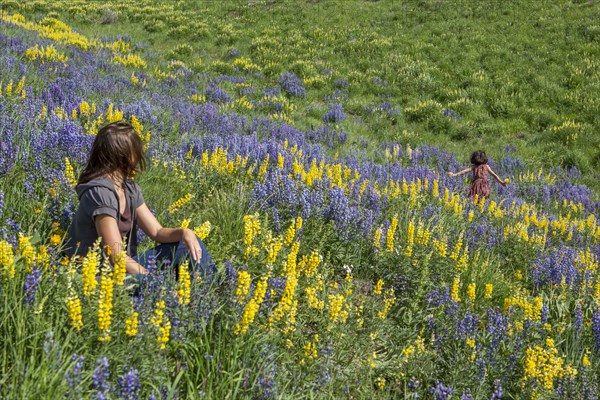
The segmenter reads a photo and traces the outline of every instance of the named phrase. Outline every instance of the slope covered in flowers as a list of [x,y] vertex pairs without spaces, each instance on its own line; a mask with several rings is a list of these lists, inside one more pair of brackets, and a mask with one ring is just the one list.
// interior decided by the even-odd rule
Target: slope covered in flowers
[[[581,173],[573,167],[528,171],[511,144],[490,164],[512,182],[505,187],[493,185],[494,196],[486,202],[465,197],[465,182],[446,176],[464,164],[442,148],[393,140],[381,141],[376,150],[368,150],[340,125],[348,118],[342,104],[357,95],[348,81],[324,69],[316,89],[308,76],[285,70],[264,73],[251,61],[234,53],[221,69],[198,72],[177,61],[149,66],[128,36],[91,39],[57,19],[30,20],[19,14],[1,13],[0,158],[0,348],[0,397],[147,398],[390,398],[596,398],[600,344],[600,307],[598,195],[579,181]],[[164,224],[191,227],[205,240],[218,265],[219,275],[211,281],[182,266],[179,281],[152,263],[155,273],[138,294],[131,293],[119,262],[113,268],[102,264],[98,248],[79,261],[66,259],[60,253],[63,236],[77,202],[73,189],[98,127],[123,118],[131,122],[145,142],[151,168],[137,179],[151,208]],[[369,105],[365,118],[375,112],[390,123],[402,112],[418,121],[431,111],[451,120],[456,112],[426,100],[411,108],[382,103]],[[314,124],[302,126],[294,121],[299,105],[317,89],[331,99]],[[385,94],[384,79],[372,81]],[[152,245],[139,233],[145,247]]]
[[[501,144],[514,143],[530,165],[575,166],[587,176],[600,166],[600,139],[592,133],[598,130],[598,39],[600,10],[594,2],[579,1],[550,4],[520,0],[513,2],[444,2],[429,0],[407,2],[347,0],[343,7],[336,2],[302,2],[259,0],[236,0],[200,3],[195,0],[144,2],[132,0],[93,2],[82,0],[0,0],[0,8],[11,13],[23,13],[34,22],[51,15],[76,27],[86,38],[76,37],[77,45],[92,48],[104,37],[120,36],[132,43],[117,42],[112,49],[128,53],[113,55],[115,61],[137,67],[156,77],[169,77],[166,65],[171,60],[195,73],[228,74],[247,71],[245,82],[235,82],[245,98],[231,104],[241,113],[269,112],[302,127],[317,125],[330,108],[348,132],[350,142],[361,144],[400,139],[411,144],[432,143],[463,153],[465,143],[471,152],[484,144],[495,157],[501,154]],[[264,93],[256,89],[266,77],[271,83],[283,78],[296,97],[274,109],[263,103],[261,111],[251,107]],[[286,72],[292,72],[302,84],[294,87]],[[56,39],[65,40],[66,35],[53,33]],[[339,93],[331,89],[332,85],[341,86]],[[595,179],[587,179],[588,184],[596,185]]]

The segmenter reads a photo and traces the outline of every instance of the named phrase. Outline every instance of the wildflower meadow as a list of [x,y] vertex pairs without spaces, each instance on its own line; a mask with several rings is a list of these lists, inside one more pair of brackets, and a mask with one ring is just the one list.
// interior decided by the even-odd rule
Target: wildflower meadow
[[[0,399],[598,399],[600,392],[600,232],[599,209],[600,110],[600,5],[593,1],[546,2],[350,0],[346,1],[164,1],[0,0]],[[66,232],[78,203],[74,189],[99,127],[122,119],[130,123],[143,140],[149,168],[135,178],[150,209],[164,225],[189,228],[202,238],[216,263],[217,274],[203,277],[185,263],[174,274],[169,265],[148,259],[149,276],[137,289],[125,272],[125,258],[119,253],[111,266],[99,241],[82,259],[63,255]],[[490,182],[492,194],[488,199],[467,196],[468,179],[449,177],[446,172],[466,168],[472,150],[486,149],[493,169],[509,183]],[[141,251],[154,244],[138,230]]]

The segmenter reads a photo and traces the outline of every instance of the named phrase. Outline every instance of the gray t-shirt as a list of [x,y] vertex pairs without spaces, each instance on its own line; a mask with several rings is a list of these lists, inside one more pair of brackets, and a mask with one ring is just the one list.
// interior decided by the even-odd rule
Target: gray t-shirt
[[[113,217],[118,223],[121,219],[118,196],[113,183],[110,179],[99,177],[85,183],[77,185],[76,189],[79,199],[79,206],[74,216],[68,232],[68,238],[64,252],[69,256],[86,254],[88,250],[99,237],[95,226],[95,217],[99,215],[107,215]],[[144,203],[143,197],[139,186],[131,180],[127,180],[125,187],[126,203],[132,222],[130,231],[127,238],[127,254],[135,257],[137,249],[136,220],[136,209]]]

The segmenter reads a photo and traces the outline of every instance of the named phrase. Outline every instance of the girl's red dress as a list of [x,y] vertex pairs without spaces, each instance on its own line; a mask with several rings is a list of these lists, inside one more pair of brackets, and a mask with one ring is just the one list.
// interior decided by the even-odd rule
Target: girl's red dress
[[473,180],[469,188],[468,195],[473,198],[476,194],[481,199],[482,197],[487,198],[490,194],[490,188],[488,179],[488,175],[487,164],[480,164],[472,167],[473,176]]

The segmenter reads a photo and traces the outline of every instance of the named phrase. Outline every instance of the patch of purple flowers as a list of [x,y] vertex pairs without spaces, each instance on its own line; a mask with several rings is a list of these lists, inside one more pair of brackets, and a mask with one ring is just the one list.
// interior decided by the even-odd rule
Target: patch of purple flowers
[[139,379],[139,374],[137,369],[132,368],[126,373],[118,378],[118,394],[120,399],[127,400],[135,400],[139,399],[139,394],[141,387]]
[[73,355],[70,360],[74,363],[71,369],[66,372],[65,378],[69,386],[69,392],[71,398],[81,398],[81,389],[80,387],[83,364],[85,357],[74,354]]
[[328,105],[329,111],[325,114],[324,114],[322,118],[325,123],[330,122],[337,123],[346,119],[346,115],[341,104],[337,103],[332,103]]
[[451,109],[445,109],[441,111],[442,115],[451,119],[458,120],[462,119],[461,115],[459,114],[455,111]]
[[430,388],[430,393],[433,397],[432,398],[436,400],[447,400],[453,394],[453,390],[450,386],[446,387],[442,382],[436,381],[436,385],[434,387]]
[[104,357],[97,360],[97,365],[92,376],[93,381],[92,385],[95,391],[93,398],[97,400],[108,400],[111,387],[109,380],[110,376],[108,358]]
[[289,94],[298,97],[306,97],[306,89],[302,85],[302,81],[292,72],[285,72],[280,78],[278,82],[282,89]]

